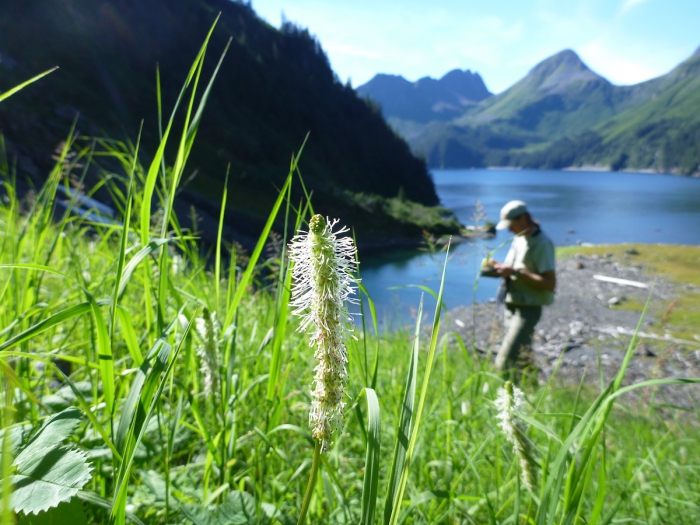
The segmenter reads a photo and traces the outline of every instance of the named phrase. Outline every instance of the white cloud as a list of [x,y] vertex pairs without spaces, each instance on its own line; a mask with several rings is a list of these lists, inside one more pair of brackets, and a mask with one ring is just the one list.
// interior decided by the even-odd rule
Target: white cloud
[[649,0],[625,0],[625,1],[621,9],[621,13],[625,13],[636,6],[648,1]]
[[638,83],[652,78],[665,72],[654,68],[644,59],[644,55],[634,57],[626,56],[614,51],[614,47],[607,44],[602,38],[589,43],[579,49],[580,56],[589,67],[615,84],[625,85]]

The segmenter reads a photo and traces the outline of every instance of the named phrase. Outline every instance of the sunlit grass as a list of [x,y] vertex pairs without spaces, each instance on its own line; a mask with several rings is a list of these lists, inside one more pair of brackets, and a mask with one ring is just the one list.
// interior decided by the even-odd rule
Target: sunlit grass
[[[314,210],[312,200],[292,201],[291,187],[298,183],[295,157],[255,248],[248,254],[226,244],[220,223],[216,248],[206,248],[179,223],[171,208],[196,134],[202,92],[197,89],[206,42],[183,88],[180,111],[188,115],[184,128],[167,139],[177,143],[175,160],[165,163],[164,148],[144,155],[137,147],[106,140],[84,146],[67,139],[58,164],[40,193],[20,199],[14,190],[12,165],[0,162],[5,197],[0,202],[0,363],[1,368],[3,525],[15,522],[7,502],[23,488],[13,477],[12,461],[49,416],[74,406],[84,417],[68,441],[87,456],[92,469],[90,480],[71,499],[70,520],[64,503],[47,512],[56,523],[259,523],[293,524],[298,520],[312,469],[315,446],[308,423],[314,362],[306,337],[296,332],[298,322],[290,313],[290,268],[284,227],[280,239],[271,234],[274,223],[303,229]],[[371,335],[378,323],[370,307],[348,344],[346,417],[326,454],[317,458],[318,476],[308,492],[306,521],[319,524],[588,523],[696,523],[700,517],[700,441],[697,412],[691,408],[658,410],[652,397],[646,410],[634,410],[616,401],[628,390],[621,383],[635,343],[628,348],[620,372],[609,386],[555,389],[551,384],[528,389],[521,419],[527,424],[537,473],[531,490],[520,484],[519,462],[498,425],[494,400],[503,383],[483,357],[453,334],[440,335],[440,288],[429,337],[421,327]],[[103,173],[118,212],[114,224],[103,224],[77,214],[55,215],[56,187],[80,180],[92,156],[111,159],[121,169]],[[650,390],[664,382],[659,380],[645,384]],[[229,194],[221,195],[224,210]],[[36,471],[35,482],[47,473]]]

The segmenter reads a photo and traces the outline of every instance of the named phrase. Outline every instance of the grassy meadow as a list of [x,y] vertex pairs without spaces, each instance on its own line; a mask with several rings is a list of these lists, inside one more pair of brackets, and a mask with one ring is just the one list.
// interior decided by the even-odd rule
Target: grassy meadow
[[[317,455],[308,422],[315,363],[307,336],[296,331],[299,322],[289,309],[291,276],[286,239],[271,232],[275,220],[304,230],[313,212],[313,201],[292,202],[291,185],[299,183],[295,159],[255,250],[245,253],[219,236],[216,247],[204,252],[195,233],[181,228],[171,206],[195,138],[211,79],[200,79],[205,43],[184,85],[177,114],[184,117],[184,125],[165,122],[161,147],[144,155],[138,145],[104,140],[75,140],[71,131],[46,186],[20,199],[15,192],[16,173],[10,160],[0,157],[0,284],[1,524],[293,524],[299,522],[326,524],[522,524],[695,523],[700,517],[700,412],[679,409],[631,408],[624,404],[625,391],[683,380],[656,380],[628,387],[621,384],[636,343],[633,339],[616,380],[598,387],[524,386],[524,404],[515,415],[518,438],[527,445],[526,466],[535,473],[529,487],[522,480],[523,461],[503,432],[496,401],[504,382],[466,341],[440,331],[442,309],[432,313],[432,325],[380,333],[372,309],[365,311],[348,345],[346,416],[328,452]],[[86,213],[57,213],[58,186],[77,188],[89,169],[100,170],[118,216],[105,223]],[[74,211],[88,206],[75,190],[65,201]],[[165,144],[177,151],[166,159]]]

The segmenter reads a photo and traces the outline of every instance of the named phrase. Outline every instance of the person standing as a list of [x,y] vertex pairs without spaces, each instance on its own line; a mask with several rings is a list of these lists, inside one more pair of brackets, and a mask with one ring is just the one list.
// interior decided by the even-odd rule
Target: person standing
[[502,209],[496,229],[507,229],[515,235],[509,251],[503,263],[490,259],[487,264],[502,278],[506,287],[505,302],[505,336],[496,358],[496,368],[502,375],[514,370],[518,377],[521,366],[529,363],[533,333],[542,313],[542,307],[553,303],[556,283],[555,252],[553,242],[540,228],[539,223],[532,219],[525,202],[517,200],[508,202]]

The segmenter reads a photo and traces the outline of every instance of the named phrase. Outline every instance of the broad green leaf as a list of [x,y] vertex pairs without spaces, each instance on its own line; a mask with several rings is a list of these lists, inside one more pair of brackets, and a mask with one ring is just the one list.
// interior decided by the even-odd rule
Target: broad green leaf
[[195,525],[261,525],[268,522],[267,516],[260,520],[256,517],[255,501],[252,495],[245,492],[235,491],[230,494],[225,502],[215,507],[209,507],[202,505],[184,505],[180,507],[183,514],[189,521]]
[[80,422],[82,415],[80,411],[74,408],[69,408],[49,418],[35,435],[30,440],[17,457],[14,463],[18,464],[23,459],[28,460],[37,455],[41,456],[43,449],[57,448],[60,442],[69,437],[71,433]]
[[56,507],[47,510],[36,515],[31,514],[19,517],[17,525],[63,525],[67,524],[74,525],[89,525],[81,502],[76,497],[68,502],[62,503]]
[[80,421],[81,413],[76,409],[71,408],[51,417],[33,437],[17,456],[13,464],[15,468],[12,478],[13,488],[11,499],[11,505],[14,511],[26,514],[37,514],[70,499],[84,486],[90,481],[92,467],[88,464],[86,453],[59,446],[61,442],[69,436]]

